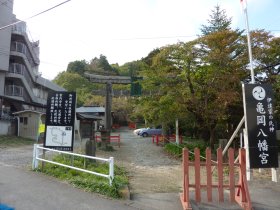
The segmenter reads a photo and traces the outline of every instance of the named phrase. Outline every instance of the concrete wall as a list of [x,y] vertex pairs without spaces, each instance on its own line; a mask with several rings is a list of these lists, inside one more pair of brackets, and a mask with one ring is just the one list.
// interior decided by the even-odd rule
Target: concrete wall
[[8,135],[9,133],[10,128],[11,124],[10,121],[2,120],[0,120],[0,135]]
[[[9,63],[10,46],[11,38],[11,27],[8,27],[8,28],[1,30],[0,31],[0,70],[8,71]],[[13,9],[13,1],[1,1],[0,8],[0,27],[2,27],[7,25],[13,22],[14,17],[12,7]]]
[[[9,60],[10,52],[11,32],[11,26],[7,28],[2,30],[0,30],[0,96],[4,95],[5,75],[4,73],[9,70]],[[1,1],[0,8],[0,27],[2,27],[7,25],[13,22],[14,17],[12,7],[13,9],[13,1]]]

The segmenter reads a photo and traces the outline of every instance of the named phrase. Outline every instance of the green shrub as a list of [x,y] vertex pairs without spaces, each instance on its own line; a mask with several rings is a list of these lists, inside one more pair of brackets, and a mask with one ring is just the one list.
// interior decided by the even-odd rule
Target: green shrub
[[[87,173],[48,163],[45,163],[44,169],[41,168],[37,171],[42,171],[42,172],[60,179],[65,180],[77,187],[84,189],[89,192],[93,192],[108,196],[114,198],[120,198],[119,190],[124,186],[128,184],[128,179],[127,172],[122,168],[114,164],[114,179],[111,186],[109,185],[109,181],[107,178]],[[74,159],[69,155],[58,155],[53,157],[53,161],[68,165],[72,165],[76,167],[83,168],[84,166],[84,158],[80,157],[75,157]],[[108,163],[93,162],[87,159],[86,164],[86,169],[95,172],[104,174],[108,174],[109,170]]]
[[[182,157],[182,151],[184,147],[189,149],[189,158],[190,160],[194,160],[194,155],[193,153],[195,148],[199,148],[200,150],[200,155],[204,157],[205,157],[205,151],[207,147],[206,143],[204,141],[200,140],[196,140],[192,139],[193,140],[184,140],[184,143],[179,145],[172,143],[166,144],[164,148],[167,153],[176,157]],[[202,157],[201,160],[204,160]]]

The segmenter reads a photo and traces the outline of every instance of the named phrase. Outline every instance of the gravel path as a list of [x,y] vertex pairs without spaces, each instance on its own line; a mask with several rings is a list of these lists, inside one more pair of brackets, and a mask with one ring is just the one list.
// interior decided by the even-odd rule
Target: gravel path
[[33,152],[33,145],[26,145],[28,146],[24,146],[13,148],[0,148],[0,162],[3,166],[3,164],[8,165],[19,167],[31,167]]
[[130,189],[132,194],[143,193],[160,193],[181,192],[182,180],[182,172],[181,161],[169,158],[164,152],[163,148],[152,143],[152,138],[150,137],[145,138],[138,136],[134,135],[132,131],[127,129],[123,129],[118,132],[121,136],[121,144],[120,148],[114,146],[115,152],[106,152],[97,150],[97,156],[106,157],[113,156],[118,165],[125,167],[129,173],[130,179]]

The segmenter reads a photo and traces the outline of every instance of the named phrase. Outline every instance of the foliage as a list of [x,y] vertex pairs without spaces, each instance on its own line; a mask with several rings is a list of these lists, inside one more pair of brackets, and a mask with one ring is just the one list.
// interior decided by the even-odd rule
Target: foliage
[[216,6],[215,6],[214,10],[211,10],[212,14],[211,12],[210,17],[212,19],[207,20],[207,21],[209,25],[202,25],[201,30],[201,31],[203,35],[207,35],[220,31],[226,30],[230,30],[230,26],[232,21],[232,18],[228,18],[225,10],[221,10],[220,6],[218,5]]
[[[104,54],[87,62],[83,60],[69,63],[67,73],[77,73],[83,78],[82,73],[86,70],[92,73],[105,74],[118,74],[128,76],[143,76],[141,83],[143,96],[127,99],[114,97],[112,110],[119,114],[116,118],[123,120],[131,120],[148,123],[146,125],[157,125],[161,124],[165,133],[174,126],[175,119],[179,119],[180,130],[187,133],[196,138],[200,137],[209,142],[212,147],[218,138],[225,138],[232,133],[232,129],[236,127],[243,115],[241,87],[241,82],[250,82],[250,71],[248,67],[248,58],[247,37],[238,29],[232,30],[231,25],[232,19],[227,17],[226,12],[218,5],[212,10],[206,25],[201,25],[201,36],[189,42],[180,42],[152,50],[146,57],[136,61],[129,62],[121,66],[117,64],[109,64]],[[276,104],[275,108],[276,120],[280,121],[280,89],[279,82],[280,64],[279,60],[280,50],[280,39],[263,30],[251,31],[251,40],[254,62],[253,62],[256,74],[255,78],[258,83],[271,83],[275,91]],[[59,83],[64,85],[66,89],[77,89],[81,95],[78,99],[80,104],[93,105],[104,105],[104,96],[92,96],[91,91],[104,87],[87,83],[79,78],[73,79],[65,77],[65,85],[63,78]],[[124,90],[129,90],[130,86],[114,85],[113,89]],[[79,82],[76,86],[74,80]]]
[[132,76],[134,77],[138,76],[140,72],[146,68],[146,64],[142,61],[140,60],[136,60],[138,61],[134,61],[126,63],[119,68],[119,71],[120,75],[127,76]]
[[87,62],[88,61],[82,60],[80,61],[74,61],[69,63],[67,67],[67,72],[72,73],[76,73],[82,76],[85,72],[89,70],[89,66]]
[[[124,169],[114,165],[114,171],[115,175],[112,186],[110,186],[107,178],[102,177],[79,171],[55,165],[54,164],[46,163],[43,172],[42,169],[38,170],[42,172],[68,182],[72,184],[77,187],[84,189],[89,192],[93,192],[115,198],[120,198],[119,190],[123,187],[128,184],[128,179],[127,174]],[[108,164],[94,163],[88,160],[86,169],[88,170],[98,172],[96,173],[108,174],[109,169]],[[71,156],[67,155],[58,155],[53,158],[54,161],[57,162],[68,165],[71,165]],[[80,157],[75,157],[72,164],[76,167],[83,168],[84,166],[84,159]]]
[[[203,140],[195,139],[191,139],[193,140],[184,141],[184,143],[179,145],[172,143],[166,144],[164,148],[165,151],[171,155],[177,157],[182,157],[183,148],[188,148],[189,152],[190,151],[189,155],[189,159],[192,160],[194,160],[194,155],[193,153],[195,148],[201,149],[200,150],[200,155],[203,157],[205,157],[205,151],[207,147],[207,145]],[[203,160],[203,159],[204,158],[200,159]]]
[[89,66],[89,72],[92,73],[104,75],[118,75],[118,68],[114,67],[111,66],[108,61],[106,57],[107,56],[105,56],[101,54],[99,58],[96,57],[91,60]]
[[246,67],[247,61],[244,59],[246,46],[241,32],[237,30],[230,30],[231,19],[227,18],[224,11],[217,6],[213,12],[211,21],[209,26],[203,26],[203,31],[204,35],[193,41],[184,43],[180,42],[176,44],[163,47],[154,52],[150,58],[146,59],[149,63],[149,68],[141,72],[144,78],[143,85],[144,89],[153,91],[153,95],[143,97],[140,104],[146,120],[157,122],[164,122],[170,124],[174,123],[175,119],[193,119],[194,123],[189,120],[189,127],[202,133],[207,131],[206,138],[210,139],[212,147],[215,141],[215,130],[217,125],[222,122],[226,122],[233,105],[240,103],[242,99],[240,92],[241,88],[240,82],[246,78]]
[[84,102],[86,100],[90,98],[91,98],[91,92],[94,86],[94,85],[85,78],[79,74],[78,73],[64,72],[60,72],[53,81],[55,83],[59,85],[69,91],[73,91],[77,92],[77,102],[78,106],[81,106]]
[[25,138],[21,137],[13,136],[1,135],[0,138],[0,148],[3,147],[17,147],[27,145],[31,145],[35,143],[36,142],[32,139]]

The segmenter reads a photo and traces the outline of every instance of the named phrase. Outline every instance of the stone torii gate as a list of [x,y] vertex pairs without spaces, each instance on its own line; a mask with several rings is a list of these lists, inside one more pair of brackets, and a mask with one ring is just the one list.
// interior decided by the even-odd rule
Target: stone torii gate
[[131,84],[131,77],[125,76],[108,76],[85,73],[85,75],[91,82],[96,83],[106,84],[106,92],[105,111],[105,129],[109,134],[111,130],[111,117],[112,97],[112,84]]

